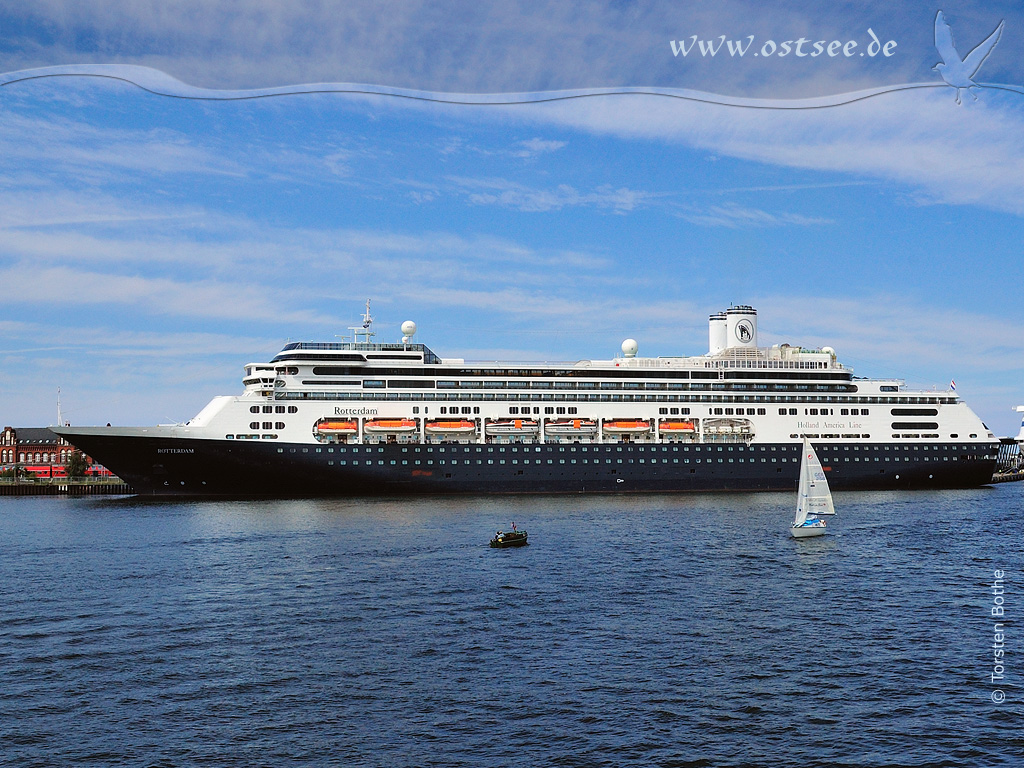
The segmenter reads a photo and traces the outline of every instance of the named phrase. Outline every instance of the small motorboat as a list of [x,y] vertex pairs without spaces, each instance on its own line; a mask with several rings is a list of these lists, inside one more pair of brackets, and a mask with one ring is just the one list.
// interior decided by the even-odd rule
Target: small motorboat
[[521,531],[514,529],[508,532],[497,531],[495,537],[490,540],[490,547],[495,548],[503,548],[524,546],[528,544],[527,535],[527,531]]

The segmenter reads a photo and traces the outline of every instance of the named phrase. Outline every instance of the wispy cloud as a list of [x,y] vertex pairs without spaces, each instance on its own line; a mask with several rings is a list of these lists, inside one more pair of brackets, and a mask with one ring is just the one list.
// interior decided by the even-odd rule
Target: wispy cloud
[[720,226],[734,228],[793,225],[798,226],[816,226],[832,224],[832,220],[820,217],[812,217],[791,213],[770,213],[760,209],[741,206],[733,203],[720,206],[712,206],[702,211],[686,211],[676,214],[681,218],[692,223],[704,226]]
[[522,158],[535,158],[543,154],[555,151],[567,146],[567,142],[558,140],[545,140],[538,138],[533,138],[518,143],[517,148],[514,152],[515,155]]
[[797,169],[845,173],[861,177],[850,181],[881,180],[897,183],[915,191],[920,202],[978,205],[1019,215],[1024,214],[1024,144],[1017,139],[1024,131],[1024,102],[1019,95],[985,91],[983,101],[959,108],[943,89],[890,94],[833,109],[786,111],[759,110],[698,104],[645,96],[642,109],[633,97],[612,97],[550,105],[541,110],[507,110],[506,114],[533,125],[551,123],[615,136],[673,141],[726,156]]
[[529,212],[538,212],[560,210],[567,207],[584,206],[610,210],[616,213],[626,213],[642,206],[654,197],[652,193],[623,187],[614,188],[610,185],[602,185],[589,191],[581,191],[568,184],[561,184],[551,188],[537,188],[502,178],[472,178],[451,176],[447,179],[463,192],[469,201],[478,205],[496,205]]

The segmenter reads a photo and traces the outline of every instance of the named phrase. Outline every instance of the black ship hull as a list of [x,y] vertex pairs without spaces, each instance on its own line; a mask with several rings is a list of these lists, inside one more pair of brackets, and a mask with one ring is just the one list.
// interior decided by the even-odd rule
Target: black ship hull
[[[261,441],[238,441],[104,434],[99,430],[60,429],[61,433],[132,486],[138,494],[165,496],[307,496],[433,494],[619,493],[725,491],[792,491],[797,486],[800,451],[799,444],[459,444],[308,445]],[[995,451],[988,443],[882,444],[841,445],[825,441],[814,444],[833,490],[970,488],[990,483],[995,466]]]

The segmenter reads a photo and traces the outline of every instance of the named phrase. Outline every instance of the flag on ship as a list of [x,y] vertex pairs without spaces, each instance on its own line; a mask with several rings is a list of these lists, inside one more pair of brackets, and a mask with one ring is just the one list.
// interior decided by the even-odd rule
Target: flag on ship
[[950,385],[950,390],[955,392],[956,391],[956,387],[955,380],[951,380]]

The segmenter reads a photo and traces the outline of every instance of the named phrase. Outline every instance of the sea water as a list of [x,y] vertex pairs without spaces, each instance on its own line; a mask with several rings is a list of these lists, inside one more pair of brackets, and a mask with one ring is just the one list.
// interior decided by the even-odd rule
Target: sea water
[[[1024,612],[1023,483],[967,491],[836,494],[837,515],[824,537],[796,541],[788,535],[795,499],[789,494],[738,494],[160,502],[128,498],[20,498],[0,500],[0,763],[21,766],[107,765],[162,766],[1018,766],[1023,758],[1020,617]],[[489,549],[488,539],[513,522],[529,532],[529,547]]]

